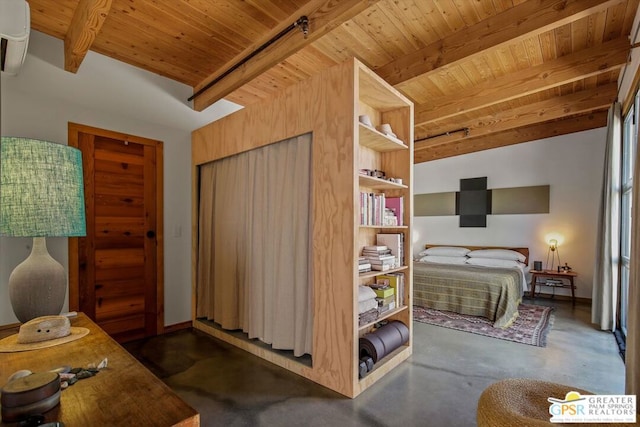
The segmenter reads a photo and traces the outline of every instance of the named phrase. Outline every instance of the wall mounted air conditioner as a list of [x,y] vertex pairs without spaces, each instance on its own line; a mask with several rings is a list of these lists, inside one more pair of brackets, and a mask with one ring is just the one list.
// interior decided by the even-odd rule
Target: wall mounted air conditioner
[[28,45],[30,29],[30,10],[27,1],[23,0],[0,0],[0,67],[1,71],[11,75],[17,74],[21,67],[25,59]]

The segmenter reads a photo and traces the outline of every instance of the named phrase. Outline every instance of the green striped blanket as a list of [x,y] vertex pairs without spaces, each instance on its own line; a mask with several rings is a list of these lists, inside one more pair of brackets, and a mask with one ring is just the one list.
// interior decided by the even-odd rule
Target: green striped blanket
[[464,314],[484,317],[494,322],[493,326],[497,328],[508,328],[518,316],[518,306],[521,301],[523,292],[522,274],[518,269],[485,267],[469,265],[451,265],[415,262],[413,272],[414,305]]

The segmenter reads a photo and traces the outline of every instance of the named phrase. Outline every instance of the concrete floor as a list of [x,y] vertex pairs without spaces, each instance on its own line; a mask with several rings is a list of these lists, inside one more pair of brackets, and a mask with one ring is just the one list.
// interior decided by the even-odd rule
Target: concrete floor
[[624,367],[612,334],[594,329],[590,324],[590,307],[579,303],[573,308],[570,302],[537,298],[535,303],[555,306],[555,322],[547,338],[547,347],[542,348],[505,341],[414,322],[414,355],[354,400],[346,398],[234,347],[196,331],[184,331],[126,344],[128,349],[187,402],[200,412],[203,426],[430,426],[474,426],[478,398],[486,387],[497,380],[513,377],[535,378],[570,385],[599,394],[624,394]]

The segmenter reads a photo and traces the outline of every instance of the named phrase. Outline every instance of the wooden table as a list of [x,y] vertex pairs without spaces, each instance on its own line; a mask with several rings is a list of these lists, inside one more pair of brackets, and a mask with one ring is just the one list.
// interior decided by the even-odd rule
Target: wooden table
[[560,284],[554,285],[554,287],[563,288],[570,287],[572,296],[572,302],[575,306],[575,289],[574,278],[577,277],[577,273],[570,271],[560,271],[560,272],[553,270],[530,270],[532,275],[531,282],[531,297],[535,299],[535,293],[537,278],[540,277],[544,277],[556,279],[567,279],[570,285]]
[[[69,365],[73,367],[86,367],[91,363],[98,364],[103,358],[108,358],[108,367],[102,370],[93,377],[81,380],[61,392],[60,405],[45,413],[46,422],[61,421],[68,427],[81,426],[179,426],[192,427],[200,425],[200,415],[182,400],[166,385],[156,377],[86,316],[81,313],[77,317],[71,319],[72,326],[86,327],[90,330],[88,335],[80,339],[53,347],[23,352],[0,353],[0,385],[4,385],[10,375],[21,369],[27,369],[33,372],[47,371],[63,365]],[[0,338],[16,333],[19,328],[0,330]],[[18,423],[0,423],[1,426],[14,426]]]

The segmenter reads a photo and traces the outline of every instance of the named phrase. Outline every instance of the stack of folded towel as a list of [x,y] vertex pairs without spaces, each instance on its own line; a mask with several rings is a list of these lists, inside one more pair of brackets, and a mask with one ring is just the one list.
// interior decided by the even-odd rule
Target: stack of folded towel
[[359,286],[358,303],[359,324],[362,325],[375,321],[378,316],[378,302],[376,299],[377,296],[374,290],[368,286],[363,286]]

